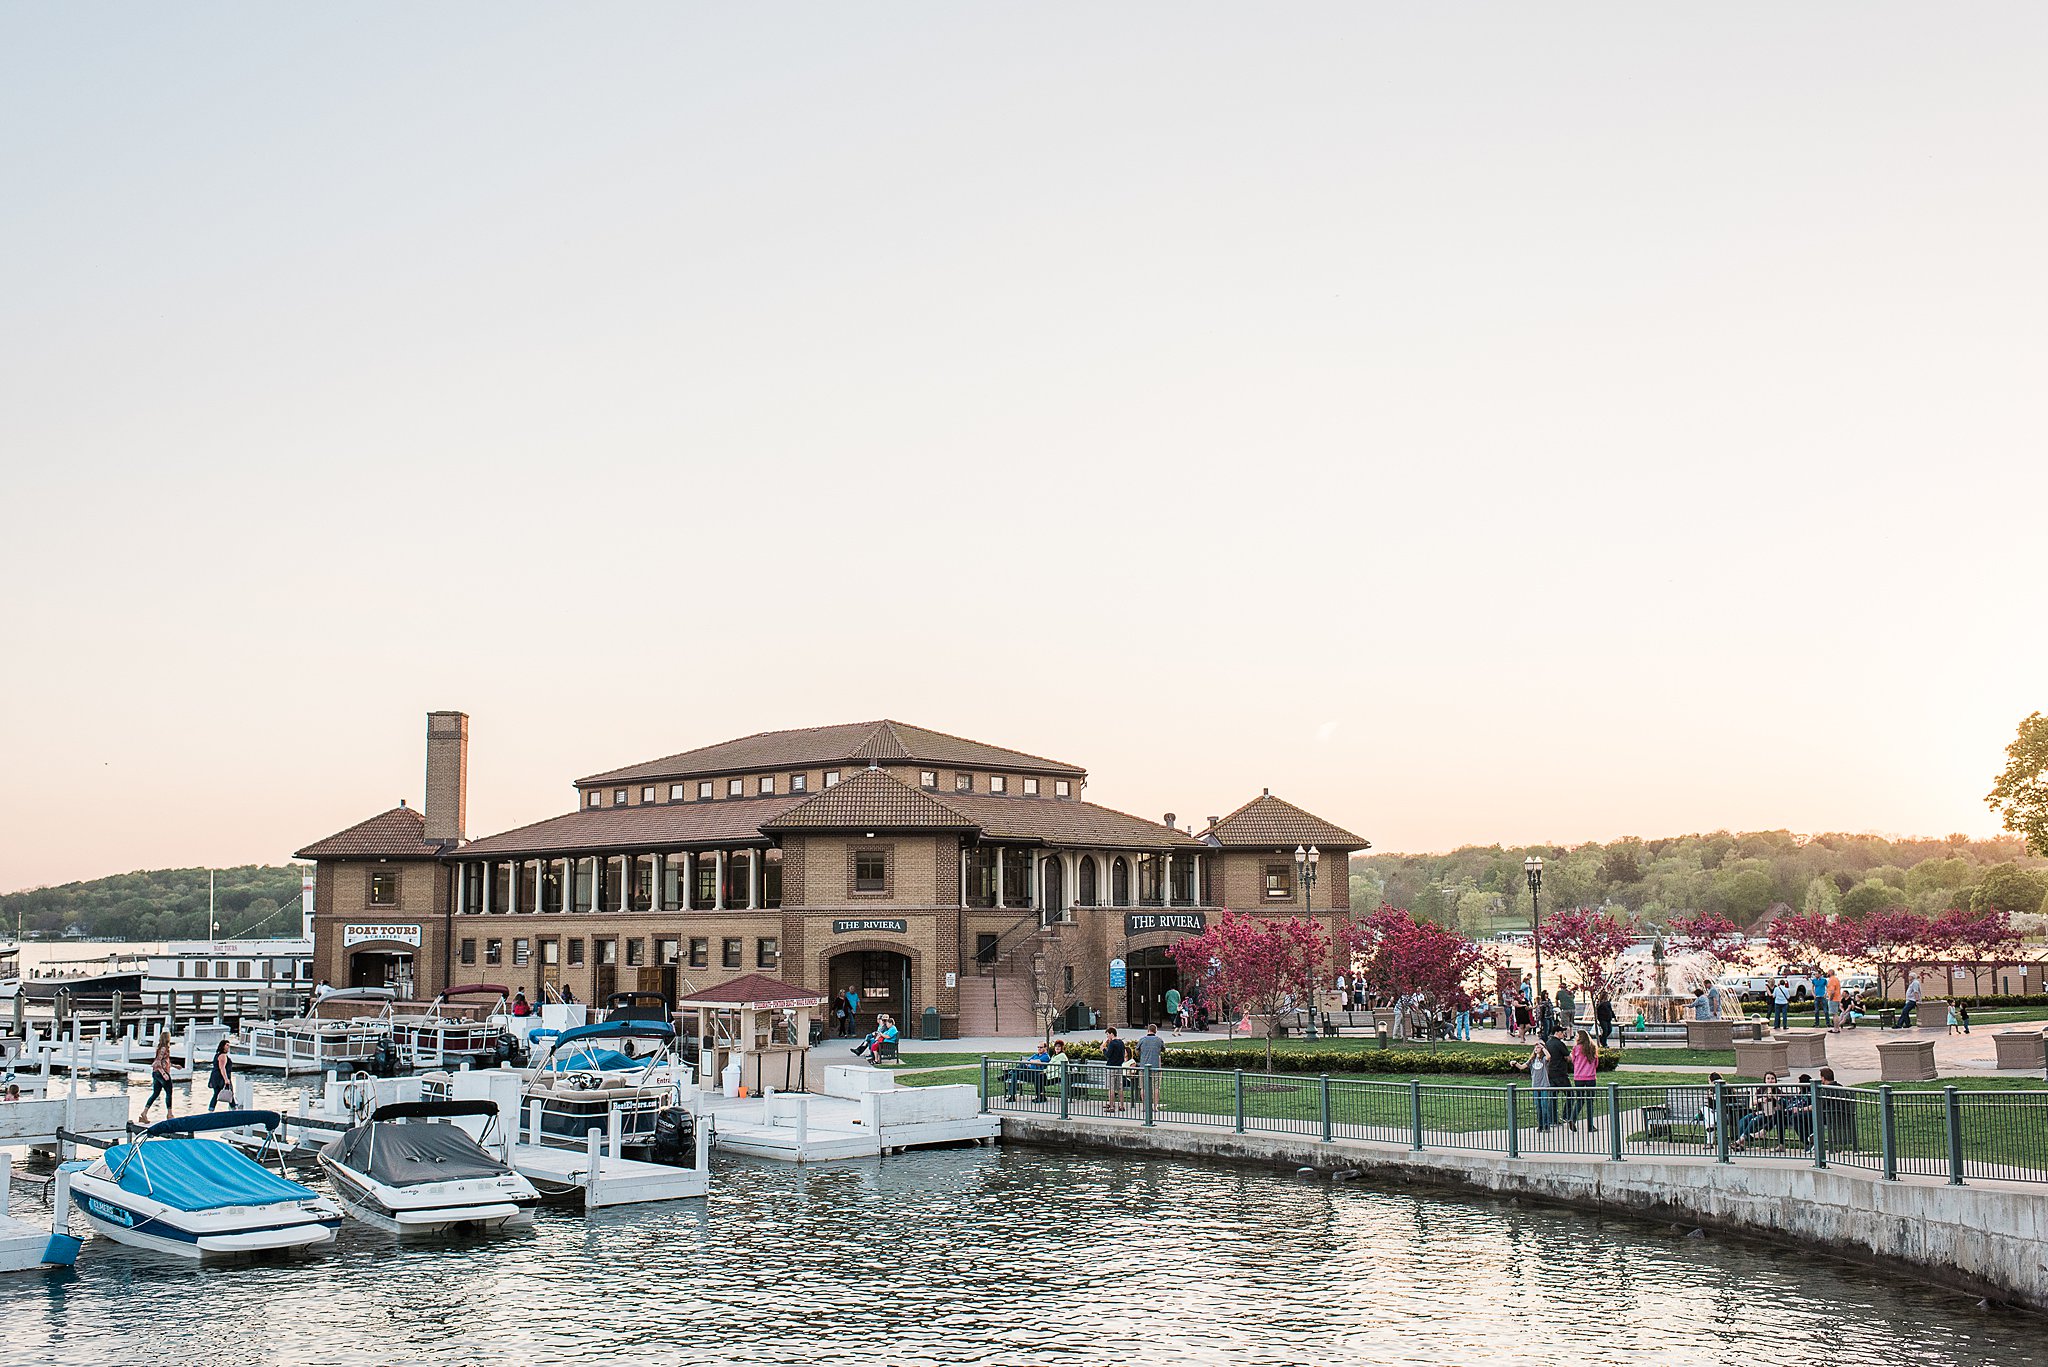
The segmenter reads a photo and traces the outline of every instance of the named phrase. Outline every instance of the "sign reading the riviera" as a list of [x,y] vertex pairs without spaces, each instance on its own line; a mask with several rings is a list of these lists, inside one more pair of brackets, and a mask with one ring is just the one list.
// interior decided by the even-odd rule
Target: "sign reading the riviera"
[[1167,930],[1199,933],[1206,928],[1206,914],[1202,912],[1133,912],[1126,915],[1126,935],[1130,936],[1148,932]]
[[418,947],[422,941],[422,930],[419,924],[382,924],[356,923],[343,926],[343,946],[348,947],[363,943],[377,941],[392,941]]
[[834,921],[832,925],[833,933],[866,932],[884,932],[907,933],[907,921],[903,919],[842,919]]

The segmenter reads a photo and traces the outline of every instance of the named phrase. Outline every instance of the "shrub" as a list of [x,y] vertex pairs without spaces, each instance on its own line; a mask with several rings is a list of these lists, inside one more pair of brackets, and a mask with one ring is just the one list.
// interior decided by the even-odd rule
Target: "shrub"
[[[1372,1048],[1276,1053],[1272,1061],[1274,1073],[1314,1074],[1329,1073],[1474,1075],[1512,1077],[1525,1073],[1527,1052],[1485,1052],[1458,1049],[1400,1050]],[[1165,1066],[1192,1069],[1264,1071],[1261,1058],[1253,1051],[1202,1045],[1171,1045],[1164,1052]],[[1078,1062],[1100,1062],[1102,1050],[1098,1041],[1070,1042],[1066,1053]],[[1620,1062],[1620,1054],[1602,1051],[1599,1060],[1600,1070],[1611,1070]]]

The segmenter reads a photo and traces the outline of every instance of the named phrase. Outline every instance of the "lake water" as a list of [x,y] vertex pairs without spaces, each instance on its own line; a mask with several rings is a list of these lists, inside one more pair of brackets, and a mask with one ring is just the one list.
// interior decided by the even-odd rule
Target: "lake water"
[[351,1221],[326,1255],[300,1261],[201,1269],[90,1238],[74,1272],[0,1277],[0,1357],[8,1363],[351,1364],[950,1364],[1684,1363],[2048,1364],[2048,1322],[1927,1286],[1922,1279],[1766,1244],[1491,1200],[1422,1196],[1237,1168],[1011,1148],[935,1151],[809,1169],[718,1158],[712,1199],[582,1214],[545,1212],[528,1235],[404,1245]]

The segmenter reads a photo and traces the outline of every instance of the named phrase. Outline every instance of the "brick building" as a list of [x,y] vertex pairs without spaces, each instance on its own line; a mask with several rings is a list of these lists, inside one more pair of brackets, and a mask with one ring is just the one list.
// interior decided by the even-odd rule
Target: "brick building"
[[[579,778],[573,811],[474,841],[466,834],[467,716],[430,713],[425,808],[398,806],[298,851],[315,863],[315,972],[336,985],[390,984],[413,996],[465,981],[568,989],[585,1002],[636,989],[678,997],[757,971],[828,993],[857,988],[865,1016],[887,1010],[911,1033],[934,1006],[946,1035],[1029,1032],[1035,993],[1071,997],[1118,1025],[1151,1021],[1177,978],[1164,947],[1226,908],[1299,914],[1306,902],[1295,881],[1295,848],[1313,844],[1324,857],[1313,906],[1325,919],[1349,910],[1347,858],[1367,841],[1266,793],[1197,832],[1085,802],[1086,770],[1071,764],[887,720],[763,733]],[[1126,963],[1126,985],[1110,987],[1114,959]]]

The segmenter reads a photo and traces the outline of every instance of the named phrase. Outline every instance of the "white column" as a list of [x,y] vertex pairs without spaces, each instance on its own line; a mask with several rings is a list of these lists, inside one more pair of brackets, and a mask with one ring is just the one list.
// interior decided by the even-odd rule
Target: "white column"
[[682,866],[680,893],[680,910],[686,911],[692,909],[692,901],[694,893],[694,855],[686,851],[681,854]]
[[495,865],[487,861],[483,866],[482,910],[486,915],[493,911],[495,875]]
[[521,870],[519,862],[515,860],[508,863],[508,900],[507,911],[516,914],[521,910]]
[[722,849],[715,852],[714,910],[725,910],[724,893],[727,860],[726,851]]
[[761,850],[751,849],[747,852],[748,862],[748,910],[760,909],[761,904]]
[[1202,889],[1202,857],[1199,852],[1190,856],[1192,863],[1192,881],[1191,890],[1195,906],[1204,905],[1204,899]]
[[960,851],[959,904],[960,908],[965,909],[969,905],[967,884],[968,880],[969,854],[967,846],[963,844]]
[[457,863],[456,868],[458,881],[457,890],[457,908],[458,914],[467,914],[469,910],[468,901],[468,886],[467,871],[468,865],[464,863]]
[[1169,851],[1164,856],[1162,862],[1162,905],[1170,908],[1173,904],[1173,854]]
[[1006,905],[1006,872],[1003,846],[994,846],[996,879],[995,898],[996,905],[999,909]]

